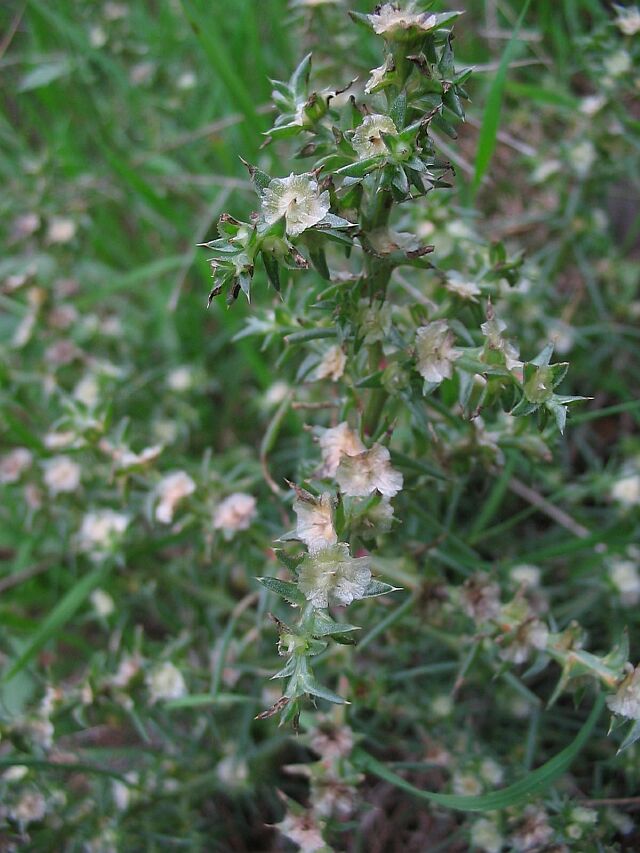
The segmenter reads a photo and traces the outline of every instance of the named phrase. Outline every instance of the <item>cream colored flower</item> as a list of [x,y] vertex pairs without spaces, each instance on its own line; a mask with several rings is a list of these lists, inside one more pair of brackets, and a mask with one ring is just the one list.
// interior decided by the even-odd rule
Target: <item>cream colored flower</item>
[[72,240],[76,233],[76,226],[73,220],[60,217],[53,217],[49,223],[47,233],[47,242],[54,244],[63,244]]
[[417,367],[418,371],[425,380],[432,383],[440,383],[446,378],[451,378],[453,362],[463,354],[453,347],[454,338],[446,320],[437,320],[419,328],[416,333],[416,343]]
[[621,603],[625,606],[632,606],[636,604],[640,601],[640,574],[638,570],[638,565],[633,560],[616,560],[611,562],[609,569],[609,575],[614,585],[618,590]]
[[178,392],[185,392],[192,388],[194,383],[194,371],[188,366],[178,366],[170,371],[167,377],[167,386],[172,390]]
[[596,160],[597,154],[596,150],[590,140],[586,139],[579,142],[569,149],[568,154],[570,163],[577,174],[583,178],[589,175]]
[[362,598],[371,580],[370,557],[354,558],[350,556],[348,544],[339,543],[307,556],[302,562],[299,570],[298,585],[307,600],[311,602],[316,609],[326,608],[330,603],[336,605],[347,605],[356,599]]
[[539,586],[541,573],[537,566],[528,564],[521,564],[513,567],[510,571],[510,577],[516,586],[522,586],[530,588]]
[[494,618],[500,613],[500,587],[480,572],[471,577],[463,584],[460,595],[460,601],[463,611],[479,625]]
[[481,295],[480,288],[473,282],[467,280],[453,273],[449,273],[446,283],[446,288],[449,292],[453,293],[462,299],[474,302],[478,301],[476,297]]
[[112,458],[117,471],[127,471],[131,469],[146,466],[157,459],[163,449],[162,445],[156,445],[145,448],[137,454],[125,446],[116,446],[104,438],[99,444],[100,449]]
[[605,70],[613,77],[621,76],[631,70],[633,64],[631,56],[628,51],[621,49],[612,54],[605,59],[603,63]]
[[297,495],[293,505],[297,518],[296,536],[306,544],[312,554],[337,543],[337,537],[333,522],[333,502],[330,493],[324,493],[319,499],[301,489],[297,489]]
[[315,818],[311,812],[298,815],[288,813],[282,821],[276,825],[281,834],[298,845],[302,853],[323,853],[328,849],[323,839],[321,830]]
[[90,598],[92,604],[98,616],[106,618],[114,613],[115,609],[115,605],[112,597],[100,587],[92,591]]
[[601,94],[596,95],[590,95],[583,98],[580,104],[580,112],[585,115],[591,117],[601,110],[605,105],[607,101],[606,97]]
[[545,810],[538,806],[530,805],[525,808],[524,817],[515,831],[510,835],[510,841],[517,853],[532,853],[543,850],[553,837],[554,832],[548,821],[548,816]]
[[265,222],[270,225],[285,216],[287,234],[295,236],[320,222],[330,210],[329,192],[325,190],[320,194],[316,180],[308,175],[297,175],[292,172],[288,178],[272,180],[262,193],[262,206]]
[[388,116],[380,114],[373,114],[365,117],[363,121],[353,133],[352,144],[360,159],[365,159],[387,153],[387,147],[381,134],[397,136],[398,131],[392,119]]
[[73,445],[77,438],[76,433],[72,431],[63,431],[59,432],[51,432],[46,434],[44,438],[44,444],[47,449],[56,450],[67,448]]
[[83,378],[78,381],[73,391],[73,397],[84,405],[89,409],[95,408],[99,402],[100,394],[99,384],[97,378],[94,374],[86,374]]
[[374,14],[366,15],[376,34],[400,38],[413,38],[433,30],[437,24],[437,16],[426,12],[419,13],[413,11],[414,3],[409,4],[409,8],[402,10],[394,3],[384,3],[375,10]]
[[611,489],[611,496],[614,500],[627,507],[635,506],[640,504],[640,474],[632,474],[634,473],[623,476],[615,482]]
[[617,15],[615,23],[619,30],[625,35],[632,36],[640,32],[640,9],[636,6],[622,7],[624,6],[613,6],[616,10]]
[[179,502],[195,492],[196,485],[192,478],[184,471],[176,471],[164,477],[158,484],[156,488],[156,494],[158,498],[158,503],[155,510],[155,518],[164,525],[172,522],[175,510]]
[[343,456],[354,456],[364,451],[365,447],[356,432],[351,429],[346,421],[345,421],[332,428],[325,429],[319,440],[324,465],[321,473],[322,477],[333,477]]
[[487,339],[487,346],[491,349],[501,352],[505,360],[505,365],[508,370],[514,370],[522,368],[523,364],[518,358],[519,355],[518,350],[511,342],[503,337],[502,333],[506,328],[506,323],[498,318],[491,312],[486,321],[481,326],[481,330]]
[[0,483],[5,484],[14,483],[18,481],[24,472],[32,465],[33,457],[32,453],[25,448],[15,448],[0,459]]
[[392,54],[387,54],[385,61],[382,65],[371,70],[369,79],[365,87],[365,93],[370,94],[376,92],[381,87],[385,80],[386,75],[390,72],[394,70],[394,62]]
[[154,667],[146,676],[145,680],[150,696],[150,703],[153,704],[160,700],[168,700],[181,698],[186,695],[187,691],[186,685],[181,672],[170,662],[164,662]]
[[524,663],[529,657],[532,651],[546,649],[549,633],[547,626],[537,618],[529,618],[524,623],[517,627],[513,635],[508,637],[508,642],[501,648],[500,655],[503,659],[518,664]]
[[213,524],[214,528],[223,530],[226,534],[231,535],[237,531],[248,529],[252,520],[256,514],[256,499],[251,495],[244,493],[234,493],[222,501],[217,508],[214,515]]
[[346,363],[346,355],[340,345],[336,345],[329,348],[325,353],[322,359],[314,371],[313,378],[317,380],[328,378],[335,382],[339,380],[343,375]]
[[627,718],[636,720],[640,719],[640,666],[630,671],[619,685],[617,691],[614,695],[607,697],[607,705],[612,712],[619,715]]
[[402,489],[403,481],[403,475],[391,466],[389,449],[376,443],[373,447],[356,455],[344,456],[341,461],[335,475],[338,484],[345,495],[352,496],[367,496],[377,490],[386,497],[393,497]]
[[484,853],[500,853],[504,845],[504,838],[500,832],[495,822],[489,819],[481,818],[472,824],[470,836],[473,846]]
[[74,492],[79,486],[81,479],[81,468],[79,464],[66,456],[56,456],[46,461],[45,466],[44,481],[50,494],[53,496],[63,493]]
[[11,808],[10,813],[12,819],[22,827],[26,826],[32,823],[41,821],[45,817],[47,810],[47,805],[44,797],[39,791],[25,791],[21,796],[17,803]]
[[130,522],[130,516],[108,509],[104,509],[87,513],[84,517],[77,538],[77,543],[79,550],[90,553],[93,557],[98,557],[111,548],[124,533]]

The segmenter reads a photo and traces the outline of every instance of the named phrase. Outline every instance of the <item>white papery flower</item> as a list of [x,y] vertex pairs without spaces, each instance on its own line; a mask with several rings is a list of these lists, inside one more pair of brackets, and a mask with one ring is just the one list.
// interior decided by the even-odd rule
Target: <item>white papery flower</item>
[[298,815],[287,813],[282,821],[276,825],[280,833],[297,844],[303,853],[321,853],[327,849],[321,830],[314,815],[308,812]]
[[318,498],[298,488],[297,495],[293,505],[293,509],[297,516],[296,536],[307,545],[310,553],[315,553],[337,543],[337,536],[333,523],[333,503],[330,493],[325,493]]
[[618,28],[624,35],[631,36],[640,32],[640,9],[636,6],[625,7],[615,5],[617,15],[615,23]]
[[57,456],[46,461],[45,466],[44,481],[50,494],[55,496],[61,493],[66,493],[75,491],[79,486],[81,478],[81,468],[79,464],[66,456]]
[[468,281],[453,273],[449,273],[445,286],[449,292],[453,293],[462,299],[474,302],[478,301],[476,297],[481,295],[480,287],[474,282]]
[[548,842],[552,839],[554,832],[548,821],[548,816],[544,808],[531,805],[525,808],[524,817],[516,831],[512,832],[510,841],[517,853],[534,853],[534,851],[543,850]]
[[378,89],[384,81],[385,76],[394,69],[394,61],[392,55],[388,54],[385,59],[385,61],[381,66],[371,69],[369,78],[365,86],[365,94],[371,94],[378,90]]
[[613,77],[621,76],[631,70],[633,64],[631,56],[627,51],[622,49],[615,52],[603,60],[604,69]]
[[73,391],[73,397],[84,405],[89,409],[95,408],[99,402],[100,394],[99,384],[97,378],[94,374],[87,374],[81,379],[77,383]]
[[416,336],[416,344],[417,366],[418,371],[427,382],[440,383],[446,378],[451,378],[453,362],[461,357],[462,353],[453,347],[454,338],[446,320],[437,320],[417,329]]
[[614,483],[611,489],[611,497],[616,501],[627,507],[635,506],[640,504],[640,474],[630,474],[622,477]]
[[76,233],[76,225],[73,220],[60,217],[53,217],[49,223],[46,236],[47,242],[54,244],[61,244],[66,243],[73,239]]
[[477,573],[465,581],[460,592],[460,603],[464,612],[477,623],[481,624],[495,618],[500,613],[500,587],[482,573]]
[[47,805],[44,796],[38,791],[26,791],[11,809],[10,814],[13,820],[23,827],[31,823],[40,821],[45,817],[47,810]]
[[336,345],[329,348],[325,353],[322,359],[314,371],[313,378],[317,380],[328,378],[335,382],[339,380],[344,373],[346,362],[346,355],[340,345]]
[[162,445],[155,445],[145,448],[137,453],[125,447],[120,448],[116,447],[111,449],[111,454],[118,472],[147,465],[156,460],[163,449]]
[[256,514],[256,499],[251,495],[239,492],[231,495],[222,501],[218,506],[215,512],[213,522],[214,528],[223,530],[226,534],[231,535],[237,531],[248,529],[252,520]]
[[621,603],[626,606],[632,606],[636,604],[640,601],[640,577],[637,564],[631,560],[617,560],[611,562],[609,569],[609,573],[611,580],[619,593]]
[[24,471],[31,467],[33,459],[32,453],[27,448],[15,448],[0,459],[0,483],[5,484],[14,483],[18,481]]
[[170,371],[167,377],[167,385],[171,390],[179,392],[187,391],[193,387],[194,383],[194,371],[188,366],[178,366]]
[[382,133],[393,136],[397,136],[398,132],[393,120],[388,116],[380,114],[373,114],[365,117],[363,121],[354,132],[351,142],[360,159],[364,159],[387,153],[387,147],[382,137]]
[[171,523],[178,503],[195,491],[196,485],[192,478],[184,471],[177,471],[164,477],[158,484],[156,488],[156,493],[158,497],[158,503],[155,510],[155,518],[160,522],[166,524]]
[[591,171],[596,160],[597,154],[595,147],[590,140],[586,139],[574,145],[568,152],[569,160],[573,168],[578,175],[583,178],[587,176]]
[[471,828],[470,839],[474,847],[486,853],[500,853],[504,845],[504,838],[493,820],[482,818],[473,823]]
[[150,701],[152,705],[159,700],[168,700],[181,698],[186,695],[187,691],[186,685],[182,674],[173,663],[167,661],[156,666],[145,676],[145,681],[150,694]]
[[640,719],[640,666],[634,669],[623,679],[614,695],[607,697],[607,705],[612,712],[619,715],[627,718],[636,720]]
[[362,598],[371,580],[370,557],[354,558],[350,556],[348,544],[340,543],[307,556],[299,566],[298,587],[315,608],[326,608],[330,603],[336,605],[348,605],[354,600]]
[[110,509],[104,509],[87,513],[84,517],[77,538],[77,543],[79,550],[90,553],[94,556],[99,556],[111,548],[114,543],[124,534],[130,522],[130,516]]
[[501,648],[500,655],[503,659],[518,664],[524,663],[529,657],[533,650],[545,650],[548,641],[549,633],[547,626],[540,620],[536,618],[530,618],[517,628],[513,636],[508,638],[510,642]]
[[107,592],[100,588],[97,588],[91,592],[90,599],[96,612],[101,618],[106,618],[112,614],[115,610],[115,605],[112,597]]
[[537,566],[529,564],[520,564],[512,568],[510,572],[511,580],[518,586],[535,587],[539,586],[541,573]]
[[504,338],[502,334],[507,328],[506,323],[492,314],[481,326],[481,330],[487,339],[487,344],[489,348],[503,353],[505,364],[508,370],[515,370],[523,367],[523,363],[518,358],[519,354],[518,350],[509,340]]
[[356,455],[344,456],[341,461],[335,475],[338,484],[345,495],[365,497],[377,490],[386,497],[393,497],[402,489],[403,481],[403,475],[391,466],[389,449],[376,443],[373,447]]
[[393,3],[384,3],[372,14],[366,15],[376,34],[394,36],[401,38],[411,38],[428,32],[434,29],[437,24],[437,16],[426,12],[413,12],[411,3],[408,9],[403,10]]
[[281,179],[277,178],[272,180],[262,193],[262,208],[265,222],[270,225],[285,216],[286,229],[287,233],[294,236],[319,223],[329,211],[330,207],[329,191],[325,190],[320,195],[317,181],[308,175],[298,175],[291,173],[289,177]]
[[327,477],[333,477],[343,456],[354,456],[364,451],[365,447],[356,432],[349,427],[348,423],[345,421],[332,428],[325,429],[319,440],[324,465],[320,476]]
[[596,95],[590,95],[583,98],[580,104],[580,112],[587,116],[591,117],[601,110],[605,105],[607,101],[606,97],[600,93]]

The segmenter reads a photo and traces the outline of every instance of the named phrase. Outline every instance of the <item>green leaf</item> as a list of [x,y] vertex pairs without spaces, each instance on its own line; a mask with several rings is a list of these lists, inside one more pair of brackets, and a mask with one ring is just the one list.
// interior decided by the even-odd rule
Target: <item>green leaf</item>
[[487,812],[505,809],[528,801],[532,796],[549,788],[560,776],[566,772],[591,735],[604,706],[605,699],[603,694],[599,694],[589,716],[577,736],[571,744],[543,765],[508,787],[486,794],[474,796],[445,794],[423,790],[413,785],[389,769],[385,765],[363,750],[355,751],[353,758],[355,765],[362,771],[367,772],[419,798],[456,810],[476,812]]
[[326,611],[316,610],[314,614],[314,618],[311,633],[314,637],[332,636],[349,632],[360,630],[360,627],[345,623],[339,623],[333,620]]
[[316,696],[334,704],[348,704],[344,698],[323,685],[319,684],[311,674],[307,674],[302,680],[302,685],[305,691],[310,694]]
[[240,157],[239,158],[248,171],[255,190],[258,195],[261,196],[263,191],[271,182],[272,178],[266,173],[259,169]]
[[273,577],[268,576],[264,577],[258,577],[255,579],[267,589],[275,593],[294,605],[302,605],[306,602],[302,593],[294,583],[280,580]]
[[195,708],[213,705],[224,707],[230,707],[239,704],[253,704],[260,701],[257,697],[228,693],[218,693],[214,695],[207,693],[201,694],[193,694],[170,700],[164,702],[162,707],[166,710],[177,710],[185,708]]
[[276,291],[280,292],[281,288],[278,263],[273,256],[263,251],[262,257],[268,279]]
[[407,104],[406,92],[403,90],[398,95],[391,106],[390,111],[390,117],[393,121],[398,131],[404,130]]
[[370,171],[384,163],[384,158],[381,154],[376,156],[365,158],[354,163],[347,165],[336,170],[336,174],[354,178],[362,178]]
[[309,80],[311,69],[311,64],[312,54],[308,53],[301,61],[290,78],[289,85],[294,94],[297,99],[301,99],[305,96]]
[[22,93],[31,91],[48,85],[58,79],[69,74],[72,69],[71,63],[67,60],[48,62],[38,66],[25,74],[18,86],[17,91]]
[[475,193],[487,171],[496,146],[503,98],[508,69],[515,52],[518,41],[518,35],[525,16],[530,4],[530,0],[525,1],[515,26],[510,40],[502,56],[499,67],[488,94],[478,141],[475,165],[475,171],[472,188]]
[[364,593],[361,597],[363,598],[375,597],[396,591],[399,591],[403,588],[396,587],[384,582],[372,579]]
[[21,670],[26,666],[29,662],[43,647],[46,643],[58,633],[85,601],[93,589],[100,585],[107,572],[106,567],[99,567],[79,580],[45,618],[39,625],[16,660],[2,677],[2,681],[8,682]]
[[640,739],[640,720],[635,720],[629,730],[627,735],[618,750],[617,754],[620,754],[624,750],[630,747]]

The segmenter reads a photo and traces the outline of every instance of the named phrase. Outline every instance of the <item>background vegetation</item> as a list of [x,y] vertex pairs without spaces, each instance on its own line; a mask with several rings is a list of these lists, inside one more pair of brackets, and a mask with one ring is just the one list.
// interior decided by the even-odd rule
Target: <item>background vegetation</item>
[[[223,209],[245,218],[257,203],[239,154],[277,176],[292,171],[286,143],[261,146],[270,121],[270,78],[286,79],[303,54],[312,49],[319,84],[348,80],[380,64],[379,44],[348,23],[342,4],[244,0],[129,3],[30,0],[0,9],[2,233],[5,250],[0,261],[0,627],[0,850],[293,850],[273,828],[295,802],[306,803],[308,781],[285,768],[313,758],[307,741],[254,716],[275,698],[267,679],[278,666],[268,612],[275,604],[252,578],[275,572],[271,542],[292,526],[291,512],[265,484],[261,441],[296,375],[296,359],[276,340],[241,334],[257,310],[277,305],[265,287],[254,286],[254,304],[205,303],[210,280],[206,254],[196,244],[212,237]],[[591,651],[610,652],[628,627],[632,661],[638,661],[640,454],[638,388],[640,340],[638,37],[615,25],[616,9],[596,0],[538,0],[530,5],[517,42],[510,42],[520,3],[469,0],[455,34],[457,65],[475,65],[467,125],[442,147],[456,166],[455,188],[423,209],[423,227],[440,257],[473,252],[480,241],[502,243],[509,259],[525,252],[524,281],[504,300],[509,330],[532,355],[551,337],[571,368],[562,392],[593,398],[573,410],[564,438],[545,434],[534,458],[513,446],[502,464],[454,467],[446,491],[426,482],[422,524],[407,530],[407,543],[426,546],[421,576],[408,575],[402,553],[385,568],[408,591],[374,611],[363,604],[359,648],[332,655],[327,666],[355,700],[332,724],[349,725],[366,749],[420,788],[460,794],[486,792],[525,776],[569,745],[587,717],[591,702],[568,695],[546,710],[559,672],[475,665],[434,610],[443,584],[484,567],[513,591],[526,566],[538,570],[535,593],[560,629],[579,621]],[[554,831],[537,847],[518,840],[525,804],[487,809],[506,849],[636,849],[637,746],[615,756],[625,733],[608,737],[604,713],[568,776],[538,794]],[[336,850],[465,850],[481,846],[477,815],[430,805],[360,765],[346,782],[356,806],[329,824],[327,837]],[[268,463],[278,483],[313,454],[302,410],[287,410]],[[258,510],[248,529],[229,532],[214,521],[223,500],[237,491],[256,497]],[[165,476],[184,470],[192,482],[164,524],[157,511]],[[595,810],[595,818],[574,815],[577,806]]]

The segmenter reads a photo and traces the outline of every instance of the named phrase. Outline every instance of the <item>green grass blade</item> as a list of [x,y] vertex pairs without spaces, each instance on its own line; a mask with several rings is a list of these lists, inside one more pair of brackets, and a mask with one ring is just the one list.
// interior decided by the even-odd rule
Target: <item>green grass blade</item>
[[234,59],[230,56],[223,39],[219,34],[217,28],[210,21],[210,9],[204,7],[195,0],[182,0],[182,5],[188,20],[214,71],[226,88],[236,107],[244,113],[245,121],[241,126],[248,153],[254,152],[261,140],[262,122],[257,114],[255,98],[245,85],[239,74],[234,68]]
[[513,34],[504,51],[495,77],[489,90],[480,131],[475,162],[475,173],[472,188],[474,196],[490,164],[496,145],[507,73],[518,43],[518,34],[531,0],[526,0],[515,26]]
[[98,586],[105,577],[106,571],[104,567],[100,567],[83,577],[65,596],[41,623],[29,640],[17,659],[3,676],[1,681],[8,682],[23,669],[38,652],[71,618],[88,597],[92,590]]
[[524,778],[501,790],[482,795],[474,796],[442,794],[419,789],[389,769],[383,764],[362,750],[357,751],[356,762],[359,769],[372,774],[417,797],[455,810],[479,812],[485,812],[503,809],[525,802],[534,794],[546,789],[556,781],[569,767],[589,738],[603,709],[605,700],[604,695],[600,694],[582,728],[572,743],[553,758]]

